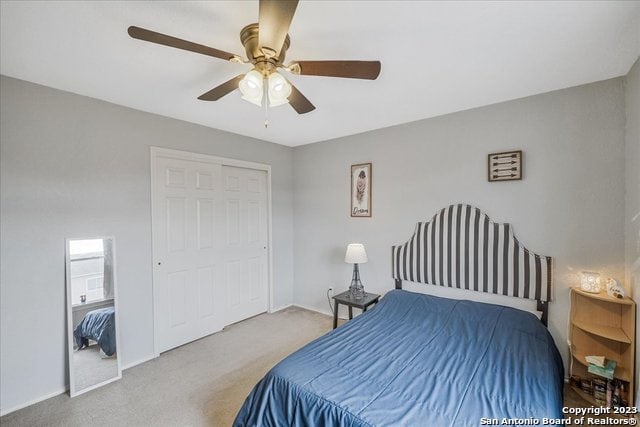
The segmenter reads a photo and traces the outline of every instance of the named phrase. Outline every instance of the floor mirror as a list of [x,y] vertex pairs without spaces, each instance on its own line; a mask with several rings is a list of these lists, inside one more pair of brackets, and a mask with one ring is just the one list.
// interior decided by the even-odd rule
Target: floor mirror
[[111,237],[92,237],[94,238],[66,239],[66,281],[68,340],[69,382],[70,397],[76,396],[121,378],[121,365],[119,355],[119,332],[115,254],[115,239]]

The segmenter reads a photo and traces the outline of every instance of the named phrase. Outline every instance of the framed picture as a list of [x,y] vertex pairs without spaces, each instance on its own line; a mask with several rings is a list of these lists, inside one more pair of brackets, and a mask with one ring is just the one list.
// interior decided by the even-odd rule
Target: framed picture
[[488,181],[491,182],[501,181],[522,180],[522,150],[517,151],[495,153],[488,154]]
[[372,170],[372,163],[367,163],[363,164],[351,165],[351,217],[371,217],[372,206],[371,202]]

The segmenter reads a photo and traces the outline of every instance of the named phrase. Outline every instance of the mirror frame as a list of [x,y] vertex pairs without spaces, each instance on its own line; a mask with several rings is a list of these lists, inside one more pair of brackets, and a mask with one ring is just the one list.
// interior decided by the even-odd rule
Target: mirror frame
[[[65,268],[66,298],[67,304],[66,308],[67,320],[67,351],[69,388],[70,397],[74,397],[95,389],[122,378],[122,368],[120,351],[121,347],[120,338],[120,323],[118,305],[118,293],[116,261],[116,245],[114,236],[93,236],[89,237],[65,238]],[[71,289],[70,259],[70,242],[77,240],[91,240],[93,239],[110,239],[112,243],[112,267],[113,287],[115,318],[117,375],[111,378],[80,390],[76,390],[75,383],[75,372],[73,364],[73,345],[74,341],[73,332],[73,313]]]

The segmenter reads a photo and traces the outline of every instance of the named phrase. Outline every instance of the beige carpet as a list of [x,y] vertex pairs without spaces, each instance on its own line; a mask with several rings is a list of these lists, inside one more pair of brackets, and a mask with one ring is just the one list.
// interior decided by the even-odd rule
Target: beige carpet
[[[292,352],[331,329],[331,319],[327,316],[295,307],[272,314],[264,314],[228,327],[223,331],[166,353],[159,358],[125,371],[121,380],[72,399],[65,394],[44,401],[0,418],[1,426],[183,426],[230,426],[243,401],[256,383],[272,366]],[[586,406],[586,402],[565,386],[565,405],[576,407]]]
[[272,314],[264,314],[230,326],[221,332],[165,353],[158,358],[125,371],[121,380],[72,399],[65,394],[44,401],[0,418],[1,426],[140,426],[230,426],[240,406],[255,384],[272,366],[292,352],[331,329],[331,317],[294,307]]

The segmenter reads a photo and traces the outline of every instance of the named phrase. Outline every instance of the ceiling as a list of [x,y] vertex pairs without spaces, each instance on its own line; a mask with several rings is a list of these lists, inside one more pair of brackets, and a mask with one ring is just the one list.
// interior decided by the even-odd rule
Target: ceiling
[[126,27],[135,25],[245,56],[238,34],[243,26],[258,20],[258,1],[132,1],[128,2],[4,1],[0,2],[0,72],[5,75],[153,113],[285,145],[294,146],[340,137],[623,75],[627,73],[640,53],[640,2],[474,2],[364,1],[300,1],[290,29],[291,44],[286,60],[353,59],[382,61],[381,77],[374,81],[286,75],[317,108],[309,114],[299,115],[288,105],[269,110],[269,127],[264,129],[264,110],[241,99],[237,90],[216,102],[200,102],[196,97],[251,67],[129,38]]

